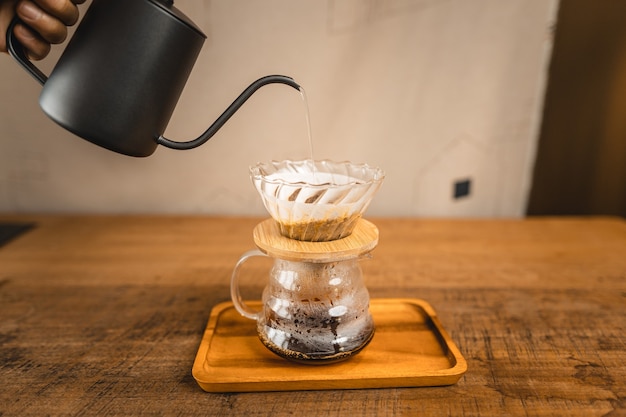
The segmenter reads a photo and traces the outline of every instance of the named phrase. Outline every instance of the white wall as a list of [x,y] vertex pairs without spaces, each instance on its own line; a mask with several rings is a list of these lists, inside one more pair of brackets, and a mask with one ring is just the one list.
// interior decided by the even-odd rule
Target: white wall
[[[307,92],[313,131],[314,157],[363,162],[382,167],[387,173],[385,184],[369,209],[368,215],[422,216],[523,216],[529,191],[554,24],[558,0],[179,0],[175,1],[209,36],[165,135],[176,140],[192,139],[201,133],[250,82],[263,75],[278,73],[292,76]],[[204,213],[261,216],[265,212],[248,178],[247,167],[260,160],[308,157],[308,141],[303,102],[295,90],[278,84],[262,88],[205,146],[189,152],[161,148],[150,158],[138,159],[114,154],[69,134],[46,118],[36,105],[40,87],[7,56],[1,56],[0,69],[0,212]],[[470,197],[452,199],[453,182],[467,177],[473,181]],[[40,64],[49,72],[62,47]]]

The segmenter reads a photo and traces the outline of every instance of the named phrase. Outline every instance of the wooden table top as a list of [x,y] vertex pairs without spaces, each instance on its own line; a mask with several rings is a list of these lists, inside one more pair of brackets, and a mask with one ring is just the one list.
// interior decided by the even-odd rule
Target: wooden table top
[[[261,219],[170,216],[2,216],[0,223],[35,222],[33,229],[0,247],[0,415],[126,415],[369,416],[433,415],[470,416],[626,416],[626,221],[618,218],[533,218],[521,220],[468,220],[368,219],[379,227],[380,239],[371,259],[362,262],[366,284],[373,298],[421,298],[429,303],[467,361],[468,370],[455,385],[440,387],[213,394],[202,391],[190,373],[212,307],[229,299],[229,278],[235,263],[243,252],[253,247],[252,230]],[[249,266],[248,298],[259,298],[269,267],[262,260]]]

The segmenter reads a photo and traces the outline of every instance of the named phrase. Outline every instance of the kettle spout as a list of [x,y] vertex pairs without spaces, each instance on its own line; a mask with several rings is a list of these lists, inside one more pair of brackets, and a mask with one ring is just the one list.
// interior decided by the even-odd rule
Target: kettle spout
[[156,139],[157,143],[171,149],[182,150],[192,149],[202,145],[209,140],[252,95],[260,88],[268,84],[277,83],[286,84],[298,90],[302,89],[292,78],[280,75],[270,75],[258,79],[245,89],[219,117],[208,129],[197,138],[186,142],[179,142],[168,139],[161,135]]

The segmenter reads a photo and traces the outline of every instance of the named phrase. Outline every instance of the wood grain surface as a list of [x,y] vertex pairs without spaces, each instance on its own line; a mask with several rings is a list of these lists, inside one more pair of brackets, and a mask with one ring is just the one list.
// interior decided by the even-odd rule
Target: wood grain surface
[[[190,373],[212,307],[229,299],[229,277],[235,263],[243,252],[254,247],[251,231],[261,219],[160,216],[3,216],[0,222],[36,222],[36,227],[0,248],[0,416],[82,415],[329,416],[626,416],[626,221],[616,218],[533,218],[522,220],[467,220],[371,219],[381,234],[372,258],[362,262],[366,284],[373,298],[421,298],[433,306],[439,319],[467,361],[468,370],[455,385],[443,387],[216,394],[203,392]],[[254,258],[246,266],[246,298],[258,298],[267,278],[268,261]]]

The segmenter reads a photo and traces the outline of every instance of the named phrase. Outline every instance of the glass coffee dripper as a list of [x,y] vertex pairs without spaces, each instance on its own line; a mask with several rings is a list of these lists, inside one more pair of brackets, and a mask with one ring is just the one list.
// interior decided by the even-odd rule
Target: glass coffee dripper
[[[231,281],[231,296],[234,306],[243,316],[256,321],[259,339],[269,350],[286,359],[311,364],[329,363],[345,359],[361,351],[373,338],[375,326],[369,311],[369,294],[364,284],[359,259],[368,256],[378,243],[378,231],[375,225],[361,218],[371,199],[382,183],[385,174],[379,169],[347,162],[315,161],[308,160],[275,162],[251,167],[251,177],[272,217],[257,225],[252,234],[257,248],[243,254],[235,266]],[[242,299],[239,286],[241,266],[253,256],[269,256],[275,260],[269,275],[269,281],[263,292],[261,310],[253,310]]]
[[278,162],[260,163],[250,169],[252,180],[263,201],[265,207],[277,224],[282,235],[295,240],[312,241],[330,241],[349,236],[381,185],[385,175],[381,169],[371,167],[365,164],[356,164],[348,162],[335,162],[327,160],[317,161],[310,160],[294,161],[287,160]]

